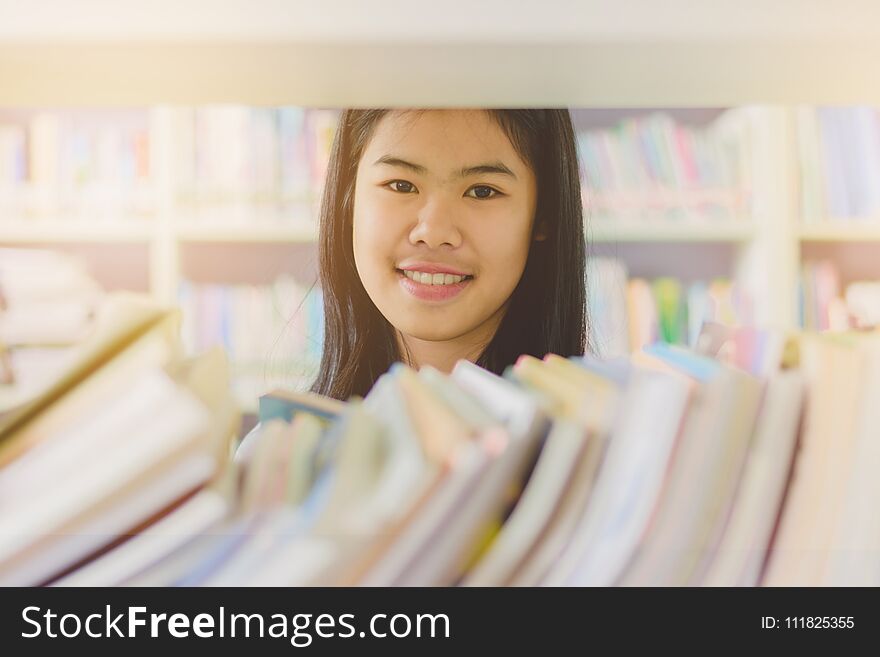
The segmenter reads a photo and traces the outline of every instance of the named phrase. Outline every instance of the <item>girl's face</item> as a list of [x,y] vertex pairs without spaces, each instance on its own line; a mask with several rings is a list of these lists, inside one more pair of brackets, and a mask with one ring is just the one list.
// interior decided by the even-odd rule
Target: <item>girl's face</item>
[[521,277],[529,250],[537,193],[534,173],[521,159],[500,126],[484,111],[439,110],[419,112],[390,111],[379,120],[358,164],[353,212],[353,248],[357,269],[365,289],[381,313],[405,337],[428,341],[457,341],[485,346],[491,339],[504,314],[508,300]]

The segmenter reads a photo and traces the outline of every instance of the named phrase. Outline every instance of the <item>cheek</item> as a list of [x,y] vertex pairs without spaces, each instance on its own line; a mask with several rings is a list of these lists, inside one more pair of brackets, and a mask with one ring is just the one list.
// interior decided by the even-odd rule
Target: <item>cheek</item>
[[355,204],[356,210],[353,217],[353,248],[357,269],[368,292],[391,273],[394,265],[395,247],[398,239],[398,231],[393,214],[387,208],[367,197],[356,197]]
[[518,282],[524,269],[530,246],[530,238],[528,222],[524,220],[518,228],[511,228],[510,221],[498,224],[497,229],[481,231],[484,235],[476,236],[474,243],[480,245],[478,258],[486,281],[496,288],[499,294],[510,294]]

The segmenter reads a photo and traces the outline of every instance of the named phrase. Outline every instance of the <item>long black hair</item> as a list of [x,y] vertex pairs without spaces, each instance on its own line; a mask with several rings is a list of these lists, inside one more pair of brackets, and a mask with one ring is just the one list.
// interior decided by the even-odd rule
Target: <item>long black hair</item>
[[[492,339],[476,363],[499,374],[523,353],[541,357],[550,352],[565,356],[584,354],[587,344],[585,269],[586,248],[579,173],[573,126],[568,109],[542,109],[534,110],[488,110],[537,179],[537,207],[529,253],[522,277],[512,294],[508,309]],[[319,235],[319,278],[324,298],[324,336],[320,370],[310,391],[344,400],[353,395],[365,395],[380,375],[401,358],[394,328],[378,310],[363,287],[354,260],[352,238],[353,204],[358,163],[377,123],[388,110],[345,110],[341,115],[332,148],[322,200]],[[543,232],[545,239],[535,242],[536,231]]]

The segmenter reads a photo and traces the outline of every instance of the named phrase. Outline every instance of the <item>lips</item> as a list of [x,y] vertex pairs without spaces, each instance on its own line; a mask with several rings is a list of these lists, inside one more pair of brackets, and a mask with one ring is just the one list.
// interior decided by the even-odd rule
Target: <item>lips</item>
[[424,271],[421,267],[417,269],[396,269],[401,287],[411,296],[421,301],[432,302],[443,302],[454,298],[464,291],[474,278],[469,275],[454,274],[446,272],[432,272]]

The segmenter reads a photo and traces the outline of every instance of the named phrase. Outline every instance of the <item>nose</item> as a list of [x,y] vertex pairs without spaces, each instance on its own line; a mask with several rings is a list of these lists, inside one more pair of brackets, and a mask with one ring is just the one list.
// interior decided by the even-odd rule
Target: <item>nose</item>
[[457,225],[457,221],[453,209],[439,197],[435,197],[426,201],[418,210],[416,222],[411,231],[409,237],[411,243],[415,245],[422,243],[431,248],[439,248],[445,245],[455,248],[461,245],[462,237]]

